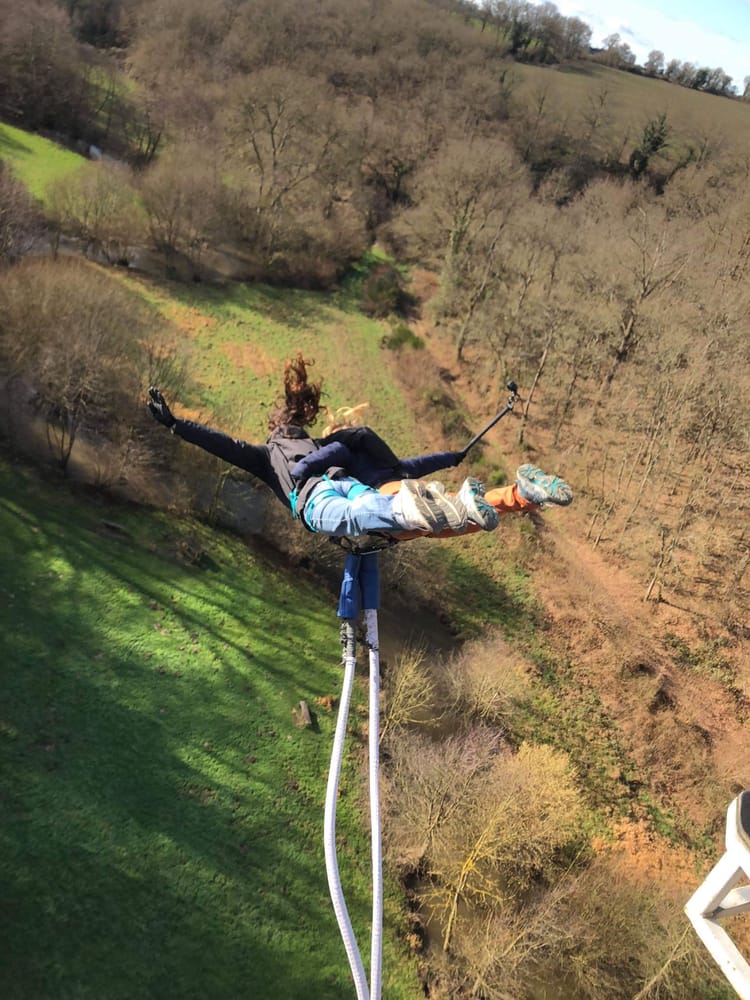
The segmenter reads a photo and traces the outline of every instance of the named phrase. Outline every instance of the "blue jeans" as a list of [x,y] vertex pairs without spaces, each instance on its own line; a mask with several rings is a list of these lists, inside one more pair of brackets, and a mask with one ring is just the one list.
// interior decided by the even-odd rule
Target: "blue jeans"
[[[305,522],[313,531],[337,537],[354,537],[374,531],[398,532],[404,530],[403,525],[395,520],[392,511],[394,496],[384,495],[369,487],[365,487],[357,480],[348,477],[335,480],[323,481],[313,490],[304,507],[303,516]],[[356,494],[351,499],[347,499],[350,492]]]

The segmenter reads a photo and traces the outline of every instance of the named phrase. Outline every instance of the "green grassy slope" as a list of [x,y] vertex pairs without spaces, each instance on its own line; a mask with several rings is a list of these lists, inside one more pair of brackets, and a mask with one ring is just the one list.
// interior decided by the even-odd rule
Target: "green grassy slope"
[[[296,729],[290,709],[302,699],[337,693],[340,685],[339,646],[334,601],[303,580],[281,574],[233,538],[142,511],[109,507],[43,484],[32,475],[2,462],[0,469],[0,612],[4,639],[0,709],[0,878],[1,996],[9,998],[255,997],[351,997],[350,974],[327,892],[322,845],[323,797],[335,717],[319,709],[317,729]],[[359,769],[353,758],[347,763],[339,809],[342,877],[366,964],[369,959],[369,849],[359,809]],[[394,945],[398,893],[386,902],[385,995],[391,998],[418,996],[413,970]],[[177,558],[189,538],[188,550],[205,554],[195,565]]]
[[386,322],[370,319],[361,312],[351,285],[339,294],[274,288],[264,285],[236,285],[225,288],[148,281],[141,284],[143,295],[165,315],[190,348],[191,373],[199,388],[196,398],[180,401],[196,408],[201,415],[230,412],[238,422],[238,430],[255,440],[266,435],[268,408],[279,394],[284,360],[300,350],[315,363],[311,374],[324,382],[324,403],[332,407],[370,402],[367,419],[396,449],[410,454],[423,447],[416,418],[387,369],[389,353],[380,346],[390,328]]
[[87,160],[81,156],[45,138],[0,122],[0,159],[10,164],[11,169],[24,184],[32,195],[43,202],[47,189],[51,183],[79,169]]

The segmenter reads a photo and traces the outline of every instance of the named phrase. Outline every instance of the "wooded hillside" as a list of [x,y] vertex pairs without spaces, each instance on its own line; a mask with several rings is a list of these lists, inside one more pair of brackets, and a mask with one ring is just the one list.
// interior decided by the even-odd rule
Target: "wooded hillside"
[[[323,327],[302,291],[322,306],[352,304],[383,327],[379,365],[399,393],[399,409],[374,397],[372,414],[399,427],[404,447],[457,446],[504,404],[509,377],[521,386],[522,403],[470,469],[491,485],[512,478],[516,464],[529,460],[568,479],[577,499],[569,511],[504,527],[502,558],[474,540],[453,561],[431,549],[392,560],[388,581],[433,605],[458,632],[459,600],[479,580],[472,610],[513,639],[515,653],[488,633],[455,664],[433,669],[408,650],[389,679],[386,731],[390,860],[412,891],[423,979],[432,997],[535,998],[560,978],[569,997],[725,996],[681,921],[679,896],[718,844],[726,802],[750,781],[744,744],[750,695],[750,480],[746,465],[750,442],[750,105],[622,71],[590,54],[585,25],[550,11],[519,35],[518,19],[440,0],[263,0],[35,1],[26,7],[0,0],[0,361],[12,444],[24,414],[39,415],[57,463],[65,470],[79,441],[102,456],[99,483],[160,503],[151,472],[174,475],[173,508],[191,509],[216,468],[196,462],[187,474],[147,421],[142,391],[157,382],[184,408],[251,439],[263,434],[261,405],[246,406],[223,357],[267,387],[281,346],[259,327],[240,331],[250,312],[279,308],[307,351]],[[367,393],[373,330],[352,332],[343,321],[326,329],[325,357],[340,357],[340,382]],[[30,131],[83,157],[31,182],[23,174]],[[668,872],[662,894],[653,891],[640,850]],[[273,542],[303,564],[299,541],[272,525]],[[268,298],[247,307],[231,298],[238,286],[261,287]],[[511,574],[523,577],[535,608],[513,604]],[[625,877],[607,914],[599,910],[602,886]],[[196,332],[219,324],[223,340],[210,343]],[[548,800],[550,822],[534,825]]]

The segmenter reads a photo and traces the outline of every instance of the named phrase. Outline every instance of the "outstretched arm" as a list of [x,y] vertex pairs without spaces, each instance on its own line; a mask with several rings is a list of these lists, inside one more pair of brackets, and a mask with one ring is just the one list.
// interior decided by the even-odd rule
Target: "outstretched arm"
[[461,452],[446,451],[444,452],[432,453],[410,458],[402,459],[399,464],[399,470],[402,478],[421,478],[432,474],[440,470],[457,466],[464,456]]
[[379,485],[388,480],[407,478],[420,478],[431,474],[439,470],[455,466],[463,459],[463,453],[450,451],[434,453],[400,460],[383,439],[369,427],[359,427],[342,429],[323,439],[324,448],[334,441],[345,445],[355,457],[353,462],[338,461],[330,464],[340,464],[351,471],[369,485]]
[[290,470],[291,474],[295,479],[303,480],[313,476],[322,476],[329,468],[338,467],[348,470],[351,468],[353,456],[351,450],[345,445],[338,441],[334,441],[309,454],[296,463]]
[[269,485],[273,485],[270,469],[270,462],[267,447],[260,445],[253,445],[201,424],[174,417],[161,392],[152,386],[149,390],[148,407],[153,417],[161,424],[171,429],[172,433],[222,459],[257,476]]

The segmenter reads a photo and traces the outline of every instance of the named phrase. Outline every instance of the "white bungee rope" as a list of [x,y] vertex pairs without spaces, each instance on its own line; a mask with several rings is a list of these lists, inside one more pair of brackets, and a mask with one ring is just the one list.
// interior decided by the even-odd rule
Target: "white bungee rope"
[[341,884],[336,849],[336,812],[340,774],[356,661],[356,648],[353,620],[344,620],[342,631],[344,676],[328,778],[324,818],[324,845],[329,891],[355,984],[357,1000],[369,1000],[369,989],[361,957],[349,916]]
[[[324,821],[324,843],[327,874],[330,894],[356,988],[357,1000],[380,1000],[382,987],[382,919],[383,903],[382,848],[379,790],[379,717],[380,677],[377,608],[379,601],[379,585],[377,555],[370,554],[363,556],[347,556],[338,615],[342,618],[342,634],[344,677],[327,784]],[[336,851],[336,812],[340,774],[356,664],[355,622],[362,602],[365,606],[366,639],[369,650],[369,727],[368,744],[373,883],[370,986],[369,990],[360,952],[355,937],[342,889]]]
[[381,1000],[382,958],[383,883],[382,878],[382,844],[379,787],[379,760],[380,728],[379,724],[380,678],[377,610],[368,608],[365,612],[366,634],[369,656],[369,788],[371,827],[373,884],[370,985],[370,1000]]

